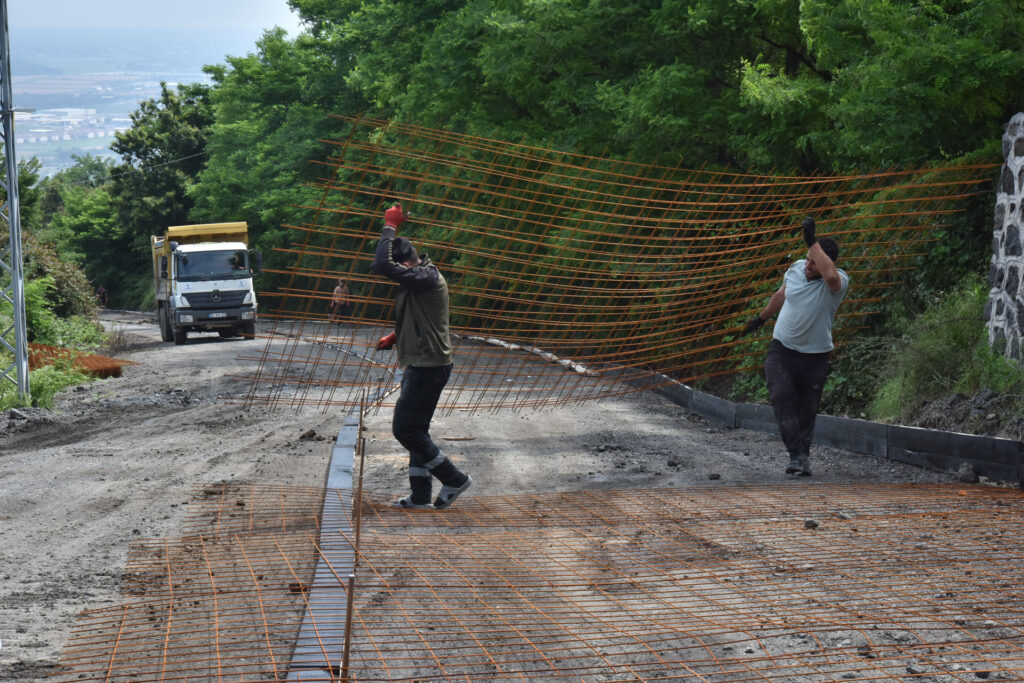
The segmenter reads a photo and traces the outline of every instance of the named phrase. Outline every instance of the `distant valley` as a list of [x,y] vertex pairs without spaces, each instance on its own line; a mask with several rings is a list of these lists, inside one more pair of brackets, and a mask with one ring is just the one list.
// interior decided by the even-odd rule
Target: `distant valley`
[[202,70],[203,65],[225,62],[225,55],[240,55],[255,50],[255,37],[251,31],[175,30],[148,30],[142,31],[49,29],[12,27],[10,31],[12,55],[12,83],[14,106],[19,109],[35,109],[30,113],[16,113],[15,148],[19,159],[38,157],[45,176],[72,165],[74,155],[114,156],[109,148],[115,132],[130,127],[130,115],[142,100],[159,96],[161,81],[169,83],[210,82]]

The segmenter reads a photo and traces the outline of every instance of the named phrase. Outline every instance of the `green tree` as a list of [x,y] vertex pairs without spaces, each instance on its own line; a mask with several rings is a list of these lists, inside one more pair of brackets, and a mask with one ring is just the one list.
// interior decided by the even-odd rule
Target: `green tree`
[[110,159],[87,154],[85,155],[73,155],[74,165],[60,171],[53,176],[41,181],[41,191],[39,225],[36,233],[40,240],[54,244],[58,250],[73,249],[70,243],[74,237],[74,233],[65,227],[68,218],[73,216],[77,211],[78,198],[86,195],[95,189],[104,186],[109,180],[111,171],[116,162]]
[[753,51],[778,51],[760,40],[748,19],[753,2],[724,3],[696,0],[621,2],[614,0],[566,0],[544,3],[473,0],[466,2],[430,2],[330,3],[329,10],[321,0],[296,0],[295,5],[335,60],[351,65],[345,79],[386,117],[479,134],[600,154],[635,155],[646,161],[674,161],[682,157],[727,162],[731,115],[738,107],[740,57]]
[[830,170],[912,164],[996,149],[1002,124],[1024,105],[1024,96],[1016,85],[1024,71],[1024,18],[1017,0],[899,0],[633,0],[555,0],[538,4],[501,0],[394,0],[376,2],[296,0],[292,2],[348,85],[363,94],[375,115],[482,135],[655,162],[730,165],[762,169]]
[[1024,70],[1024,16],[1017,0],[898,2],[884,0],[806,0],[800,4],[800,28],[808,48],[806,63],[791,71],[778,62],[759,56],[744,62],[743,103],[759,111],[771,123],[759,132],[750,128],[744,135],[748,147],[770,149],[775,163],[786,162],[785,147],[808,152],[831,168],[881,167],[960,157],[980,150],[990,155],[997,153],[1002,127],[1012,114],[1024,107],[1024,96],[1018,86]]
[[[127,253],[130,248],[130,237],[115,215],[110,194],[104,187],[89,191],[80,187],[65,193],[65,212],[56,215],[51,223],[51,229],[54,234],[67,235],[65,254],[71,254],[82,263],[88,279],[97,286],[102,285],[107,289],[110,300],[113,306],[127,305],[133,302],[123,297],[128,293],[120,291],[119,283],[124,280],[124,259],[111,257],[118,252]],[[151,262],[146,258],[146,266]]]
[[[92,289],[75,256],[64,248],[46,229],[43,219],[49,180],[41,179],[40,172],[41,164],[37,158],[20,161],[18,167],[19,198],[22,235],[23,273],[27,283],[46,278],[46,284],[33,290],[46,300],[46,306],[58,316],[87,315],[95,311]],[[5,221],[0,227],[0,245],[6,246],[9,241],[9,231]],[[0,274],[0,285],[7,286],[10,281],[6,274]]]
[[146,305],[152,296],[150,246],[150,235],[161,233],[168,226],[187,223],[193,204],[190,191],[207,160],[206,143],[213,118],[209,101],[211,86],[194,83],[178,86],[174,91],[162,83],[160,98],[143,101],[131,116],[132,128],[118,133],[110,148],[121,156],[121,163],[113,169],[110,190],[111,208],[124,233],[125,241],[111,240],[101,258],[123,264],[123,274],[119,281],[111,284],[117,300],[124,305]]
[[[267,251],[267,267],[280,266],[292,257],[269,251],[288,243],[290,230],[282,226],[302,223],[323,191],[312,189],[305,183],[323,175],[323,168],[310,162],[326,157],[326,146],[319,140],[335,137],[339,124],[328,113],[355,113],[368,104],[345,85],[338,66],[320,48],[319,40],[307,35],[290,42],[282,29],[266,32],[257,43],[257,51],[240,57],[228,57],[226,64],[206,67],[215,82],[210,97],[214,123],[210,127],[207,148],[209,162],[188,195],[195,203],[189,217],[195,222],[246,221],[250,227],[250,244]],[[264,277],[263,287],[273,286]]]
[[[18,197],[20,208],[19,214],[22,230],[29,231],[35,229],[38,225],[39,220],[40,202],[43,193],[40,186],[41,172],[41,163],[36,157],[25,159],[18,162]],[[0,201],[4,204],[6,213],[7,191],[0,188]],[[6,186],[6,165],[0,165],[0,177]]]

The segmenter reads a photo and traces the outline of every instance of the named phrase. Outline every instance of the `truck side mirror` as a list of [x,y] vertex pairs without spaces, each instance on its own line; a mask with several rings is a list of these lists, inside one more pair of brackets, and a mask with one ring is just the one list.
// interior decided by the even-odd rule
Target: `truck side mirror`
[[167,256],[160,256],[160,277],[165,280],[168,276],[167,271],[168,261]]
[[253,249],[255,250],[249,250],[249,256],[251,269],[254,274],[261,273],[263,266],[262,255],[261,251]]

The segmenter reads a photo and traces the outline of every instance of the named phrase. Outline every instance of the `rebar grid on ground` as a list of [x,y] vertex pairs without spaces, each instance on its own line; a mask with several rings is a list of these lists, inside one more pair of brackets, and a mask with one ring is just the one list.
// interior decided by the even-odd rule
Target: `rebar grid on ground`
[[126,365],[137,365],[138,362],[92,354],[86,354],[77,350],[40,344],[33,343],[29,345],[29,370],[35,370],[46,366],[65,363],[80,371],[98,378],[120,377],[122,373],[122,367]]
[[[925,168],[842,176],[761,175],[655,166],[555,151],[384,121],[338,117],[350,130],[323,166],[326,175],[315,185],[323,192],[307,223],[296,225],[285,286],[269,296],[271,327],[256,371],[241,378],[251,384],[246,403],[357,407],[360,391],[385,385],[394,371],[394,352],[374,352],[377,339],[391,330],[393,284],[368,272],[385,205],[398,199],[414,217],[402,230],[437,263],[450,284],[457,362],[440,410],[554,405],[649,388],[621,382],[623,370],[653,370],[683,382],[752,368],[764,353],[759,343],[736,334],[779,284],[784,267],[806,253],[798,225],[807,214],[819,218],[819,232],[836,238],[841,246],[840,266],[849,271],[854,287],[840,311],[837,339],[849,338],[878,307],[888,288],[902,282],[937,233],[991,180],[996,164]],[[326,324],[328,300],[338,278],[347,280],[353,307],[343,325]]]
[[[359,533],[347,669],[349,680],[670,680],[749,681],[925,680],[929,681],[1024,680],[1024,546],[1019,531],[1024,520],[1024,491],[941,485],[800,485],[740,486],[675,490],[608,490],[461,500],[449,511],[405,511],[388,506],[382,495],[367,494],[358,507]],[[318,623],[324,634],[344,627],[347,576],[312,579],[323,490],[225,486],[198,488],[190,506],[189,537],[137,543],[129,556],[125,604],[84,613],[61,660],[60,680],[173,681],[342,680],[342,655],[336,639],[321,638],[319,654],[291,657],[307,596],[332,589],[338,601],[337,618]],[[327,511],[352,504],[348,492],[327,491]]]

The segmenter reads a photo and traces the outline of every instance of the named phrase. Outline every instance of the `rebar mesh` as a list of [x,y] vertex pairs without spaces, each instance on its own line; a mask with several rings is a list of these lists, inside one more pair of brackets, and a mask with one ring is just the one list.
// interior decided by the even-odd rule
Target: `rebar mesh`
[[98,378],[120,377],[122,373],[122,367],[126,365],[138,365],[136,361],[112,358],[100,355],[86,354],[74,349],[31,343],[29,347],[29,369],[34,370],[59,363],[67,363],[80,371]]
[[[322,491],[264,487],[200,488],[192,499],[187,538],[137,543],[130,554],[125,604],[84,613],[61,660],[60,681],[341,680],[344,671],[352,681],[471,680],[668,680],[753,681],[922,680],[933,681],[1024,680],[1024,542],[1024,491],[943,485],[801,485],[743,486],[670,490],[611,490],[469,499],[444,512],[396,510],[371,493],[357,507],[360,522],[348,660],[326,636],[317,656],[291,657],[307,596],[333,590],[340,606],[335,623],[319,623],[324,632],[343,626],[346,576],[312,582]],[[346,492],[327,491],[327,510],[345,511],[352,501]]]
[[[346,138],[330,142],[336,152],[323,165],[322,198],[307,223],[292,227],[296,240],[285,249],[292,261],[279,292],[262,295],[264,318],[273,322],[249,383],[248,404],[356,406],[362,391],[392,385],[395,353],[374,351],[377,339],[391,330],[393,284],[368,272],[385,205],[398,199],[413,215],[402,231],[436,262],[450,285],[456,365],[439,409],[531,407],[579,401],[649,388],[672,378],[683,382],[748,369],[759,362],[763,350],[753,340],[737,336],[742,325],[778,286],[786,266],[806,253],[798,225],[807,214],[818,217],[820,233],[835,237],[841,246],[840,265],[850,273],[853,287],[839,314],[837,338],[841,343],[863,327],[890,287],[902,283],[934,237],[991,179],[995,165],[946,166],[843,176],[759,175],[655,166],[579,155],[382,121],[342,119],[351,129]],[[327,304],[338,278],[348,281],[353,308],[341,325],[327,323]]]

